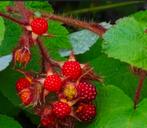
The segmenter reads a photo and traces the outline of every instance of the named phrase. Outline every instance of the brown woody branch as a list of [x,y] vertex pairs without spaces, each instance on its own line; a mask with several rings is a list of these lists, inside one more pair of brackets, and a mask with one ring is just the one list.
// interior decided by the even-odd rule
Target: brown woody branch
[[4,14],[0,12],[0,16],[7,19],[12,21],[16,23],[21,25],[25,25],[25,23],[21,21],[9,16],[10,15]]

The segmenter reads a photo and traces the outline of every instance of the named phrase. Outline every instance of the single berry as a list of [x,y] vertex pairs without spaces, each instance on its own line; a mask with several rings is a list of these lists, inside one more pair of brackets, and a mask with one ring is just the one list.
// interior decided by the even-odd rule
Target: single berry
[[82,72],[81,67],[79,62],[75,61],[66,61],[63,66],[62,68],[62,72],[64,76],[71,78],[69,79],[74,79],[74,80],[78,78],[81,74]]
[[35,18],[31,23],[32,31],[37,34],[40,35],[41,35],[47,32],[48,28],[48,24],[46,20],[43,18]]
[[62,81],[58,74],[52,74],[54,75],[50,75],[45,79],[44,84],[44,88],[50,92],[57,92],[61,89]]
[[50,125],[50,127],[55,125],[55,121],[53,115],[49,115],[47,116],[43,116],[41,119],[41,124],[46,127],[49,127]]
[[25,89],[19,94],[21,100],[24,105],[29,105],[33,100],[32,94],[32,90],[29,88]]
[[94,100],[95,99],[97,94],[96,87],[93,85],[89,83],[85,82],[80,82],[76,87],[78,92],[78,96],[80,96],[83,100],[90,101]]
[[64,118],[70,115],[71,109],[71,108],[68,104],[64,102],[59,101],[54,103],[53,104],[53,113],[54,113],[56,117],[60,118]]
[[96,115],[96,109],[95,105],[91,104],[81,104],[76,111],[76,114],[79,119],[84,122],[88,122],[92,120]]
[[22,90],[30,87],[31,85],[28,79],[26,78],[21,78],[17,80],[16,85],[16,89],[18,92],[22,91]]

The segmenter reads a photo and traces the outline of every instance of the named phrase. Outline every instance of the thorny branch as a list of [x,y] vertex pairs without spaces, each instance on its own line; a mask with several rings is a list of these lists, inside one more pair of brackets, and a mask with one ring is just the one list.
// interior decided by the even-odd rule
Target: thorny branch
[[53,14],[44,14],[44,16],[49,18],[50,19],[54,20],[59,21],[70,26],[76,27],[80,28],[87,29],[99,35],[100,36],[102,36],[106,31],[106,29],[100,25],[95,23],[90,23],[82,21],[75,19],[74,19],[71,17],[66,17],[60,16]]

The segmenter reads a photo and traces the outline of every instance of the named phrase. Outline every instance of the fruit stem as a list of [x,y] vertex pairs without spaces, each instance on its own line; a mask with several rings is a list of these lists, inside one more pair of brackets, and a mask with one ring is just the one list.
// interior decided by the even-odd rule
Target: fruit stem
[[17,20],[16,19],[11,17],[8,15],[4,14],[1,12],[0,11],[0,16],[7,19],[12,21],[20,25],[25,25],[25,23],[21,21]]
[[143,85],[146,75],[146,72],[142,70],[139,76],[139,80],[138,84],[134,98],[134,109],[136,109],[138,103],[140,98],[141,92]]

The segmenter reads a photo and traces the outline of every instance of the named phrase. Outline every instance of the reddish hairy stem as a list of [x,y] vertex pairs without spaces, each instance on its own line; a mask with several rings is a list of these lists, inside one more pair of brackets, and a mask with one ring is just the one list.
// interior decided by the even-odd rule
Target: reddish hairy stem
[[49,57],[48,53],[46,49],[43,45],[41,41],[38,39],[36,40],[41,53],[41,54],[45,61],[50,61],[49,58]]
[[144,82],[146,76],[146,72],[144,71],[142,71],[140,75],[140,76],[138,84],[135,95],[134,100],[134,109],[136,109],[138,103],[140,98],[141,92],[143,86],[143,82]]
[[31,11],[26,8],[23,1],[14,1],[15,3],[15,5],[20,14],[22,14],[23,18],[23,21],[27,24],[29,24],[30,17],[33,15]]
[[72,17],[66,17],[60,16],[53,14],[44,14],[44,16],[50,19],[54,20],[59,21],[70,26],[76,27],[80,28],[87,29],[99,35],[100,36],[102,36],[106,31],[106,29],[100,25],[95,23],[93,24],[88,23],[86,22],[71,18]]
[[0,16],[12,21],[16,23],[21,25],[25,25],[25,23],[14,18],[13,18],[8,15],[4,14],[0,12]]

